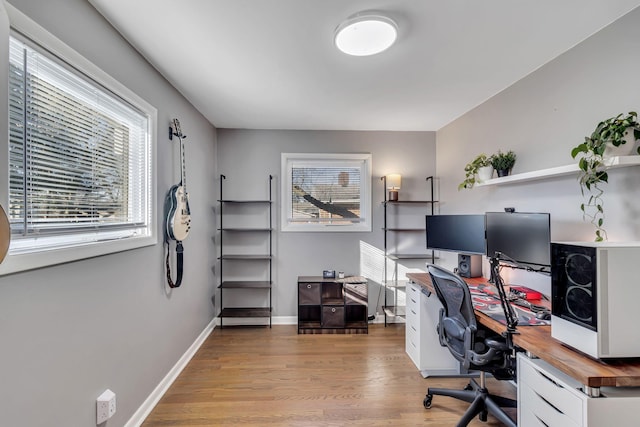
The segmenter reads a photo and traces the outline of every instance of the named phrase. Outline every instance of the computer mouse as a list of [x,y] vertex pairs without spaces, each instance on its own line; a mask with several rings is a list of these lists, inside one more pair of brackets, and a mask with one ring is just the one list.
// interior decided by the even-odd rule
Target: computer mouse
[[541,311],[537,313],[536,312],[535,318],[541,320],[549,320],[551,319],[551,315],[549,312],[545,311]]

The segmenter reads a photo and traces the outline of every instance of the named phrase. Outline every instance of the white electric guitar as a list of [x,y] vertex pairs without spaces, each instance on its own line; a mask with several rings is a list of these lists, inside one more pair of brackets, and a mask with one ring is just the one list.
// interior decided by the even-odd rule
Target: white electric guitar
[[167,196],[166,203],[166,233],[169,238],[178,241],[184,240],[188,235],[190,229],[191,221],[186,181],[186,177],[183,140],[186,136],[182,134],[179,122],[177,118],[173,120],[173,134],[179,138],[180,146],[181,170],[181,179],[180,183],[171,187]]
[[4,260],[9,248],[11,232],[10,229],[10,224],[4,209],[0,205],[0,264]]

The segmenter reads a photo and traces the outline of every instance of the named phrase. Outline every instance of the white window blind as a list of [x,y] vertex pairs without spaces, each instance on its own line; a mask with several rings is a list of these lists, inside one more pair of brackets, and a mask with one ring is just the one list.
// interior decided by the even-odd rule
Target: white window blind
[[301,154],[283,153],[283,231],[370,231],[370,154]]
[[151,156],[150,117],[74,69],[12,36],[10,42],[9,111],[10,140],[9,145],[9,216],[12,232],[12,252],[33,251],[150,234]]

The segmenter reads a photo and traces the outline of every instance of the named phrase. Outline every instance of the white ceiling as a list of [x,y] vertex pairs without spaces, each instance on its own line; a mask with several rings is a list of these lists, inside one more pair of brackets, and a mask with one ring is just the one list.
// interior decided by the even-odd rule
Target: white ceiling
[[[88,0],[217,128],[368,130],[437,130],[507,87],[639,5],[639,0],[307,0]],[[399,25],[399,41],[386,52],[372,57],[350,57],[339,52],[333,45],[333,31],[343,19],[354,13],[369,9],[382,10]]]

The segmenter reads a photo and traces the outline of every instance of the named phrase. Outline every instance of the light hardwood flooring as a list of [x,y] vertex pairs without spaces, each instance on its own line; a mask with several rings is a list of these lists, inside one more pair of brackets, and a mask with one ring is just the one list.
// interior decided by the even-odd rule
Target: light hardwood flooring
[[[426,410],[422,403],[427,387],[463,388],[469,380],[459,378],[423,379],[405,352],[404,325],[385,326],[376,324],[370,326],[368,335],[298,335],[295,326],[274,326],[270,328],[216,328],[146,420],[143,426],[261,426],[454,426],[469,405],[447,397],[435,396],[431,409]],[[515,388],[509,383],[488,379],[488,388],[492,391],[515,398]],[[475,419],[470,426],[501,426],[490,414],[487,424]]]

